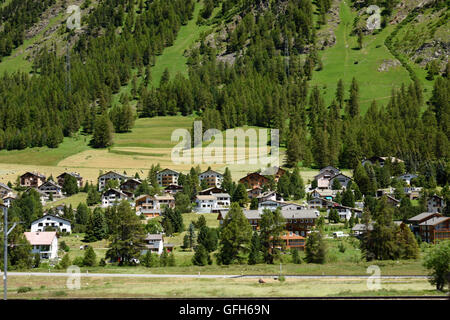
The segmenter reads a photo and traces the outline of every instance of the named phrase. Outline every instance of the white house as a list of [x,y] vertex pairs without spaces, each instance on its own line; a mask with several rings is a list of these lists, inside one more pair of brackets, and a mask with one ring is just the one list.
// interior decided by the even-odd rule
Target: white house
[[146,249],[142,250],[141,249],[141,254],[146,254],[147,251],[149,251],[157,253],[160,255],[162,254],[164,247],[164,242],[163,235],[161,234],[147,234],[146,238],[144,240],[146,244],[145,245]]
[[112,206],[117,204],[121,201],[123,200],[127,200],[128,198],[126,194],[120,190],[116,189],[109,189],[102,194],[102,207],[107,207]]
[[69,220],[53,215],[48,214],[42,217],[33,221],[31,224],[31,232],[44,232],[46,227],[50,227],[57,228],[60,232],[64,232],[71,233],[71,223]]
[[225,209],[229,207],[231,202],[231,196],[227,193],[216,193],[218,194],[204,195],[198,195],[196,198],[196,206],[193,210],[199,213],[211,213],[218,212]]
[[175,198],[170,194],[164,194],[162,195],[157,195],[153,196],[147,195],[141,195],[135,199],[135,207],[137,214],[143,214],[151,218],[161,215],[162,210],[163,211],[164,207],[175,208]]
[[23,232],[26,238],[32,247],[32,253],[34,254],[38,253],[42,259],[56,259],[58,256],[58,240],[56,232]]
[[157,181],[160,186],[165,187],[166,187],[172,184],[178,185],[178,178],[180,173],[176,171],[167,168],[157,173]]
[[418,175],[414,174],[407,173],[405,174],[404,174],[400,176],[398,176],[398,179],[400,179],[404,181],[409,185],[411,185],[411,180],[418,177]]
[[118,181],[118,185],[119,185],[129,179],[131,178],[122,174],[111,171],[108,172],[99,176],[98,179],[98,185],[99,191],[103,190],[106,186],[107,182],[110,180],[114,180]]
[[51,195],[53,198],[54,199],[63,197],[62,188],[62,187],[55,182],[51,180],[48,180],[38,187],[38,191],[39,190],[44,193],[50,198]]
[[199,175],[199,180],[201,181],[206,180],[208,187],[215,187],[220,188],[222,184],[223,180],[223,175],[220,173],[213,170],[207,170]]

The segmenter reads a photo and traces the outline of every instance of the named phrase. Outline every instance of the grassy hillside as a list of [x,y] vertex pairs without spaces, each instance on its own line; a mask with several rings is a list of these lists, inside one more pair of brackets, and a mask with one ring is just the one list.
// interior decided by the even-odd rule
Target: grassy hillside
[[402,83],[408,84],[410,80],[408,72],[400,65],[390,68],[387,71],[381,72],[377,70],[385,60],[394,60],[394,58],[384,44],[386,38],[394,28],[393,26],[388,26],[376,35],[369,35],[364,37],[363,46],[362,50],[357,50],[357,36],[350,36],[353,22],[356,15],[349,6],[349,0],[345,0],[340,3],[340,16],[341,22],[335,31],[336,39],[336,44],[332,47],[325,50],[320,54],[323,64],[323,70],[314,73],[312,78],[311,85],[318,85],[324,94],[325,102],[330,104],[335,95],[338,80],[342,79],[346,89],[346,99],[348,96],[348,89],[354,76],[357,79],[360,87],[360,98],[361,112],[364,113],[370,105],[373,99],[382,104],[387,104],[390,97],[392,88],[400,87]]

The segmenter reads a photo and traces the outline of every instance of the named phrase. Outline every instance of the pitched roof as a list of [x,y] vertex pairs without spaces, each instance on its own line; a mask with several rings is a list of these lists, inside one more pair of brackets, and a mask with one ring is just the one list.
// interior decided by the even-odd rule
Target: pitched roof
[[216,200],[216,196],[214,195],[197,195],[197,197],[195,197],[199,200]]
[[52,231],[54,232],[24,232],[24,234],[27,239],[30,243],[32,245],[51,245],[51,244],[56,236],[56,232]]
[[111,191],[122,195],[126,197],[128,197],[125,193],[118,189],[112,188],[109,189],[104,192],[103,192],[102,196],[107,193]]
[[128,179],[129,177],[123,174],[118,173],[114,171],[109,171],[99,176],[98,178],[100,178],[104,176],[112,173],[114,174],[122,177]]
[[211,174],[216,174],[222,176],[224,175],[216,171],[209,169],[211,170],[207,170],[199,174],[201,175],[208,174],[208,173]]
[[47,180],[47,181],[42,184],[42,185],[38,187],[39,189],[45,186],[50,185],[56,188],[61,189],[61,186],[59,185],[55,182],[51,180]]
[[[366,231],[366,225],[364,224],[356,224],[352,229],[352,231]],[[373,223],[371,223],[373,222],[369,223],[368,227],[369,231],[373,230]]]
[[216,197],[217,198],[221,197],[230,198],[231,196],[227,193],[213,193],[212,195]]
[[160,174],[167,171],[172,172],[178,174],[180,173],[176,171],[168,168],[166,168],[162,170],[156,173],[159,174]]
[[12,191],[12,189],[5,184],[1,183],[0,184],[0,188],[3,188],[9,191]]
[[21,176],[21,177],[27,175],[31,175],[36,176],[43,179],[47,178],[45,177],[46,176],[37,172],[27,172],[22,175]]
[[420,226],[424,226],[428,225],[433,226],[441,223],[446,221],[450,219],[450,217],[434,217],[432,218],[427,220],[419,224]]
[[79,173],[71,172],[64,172],[62,173],[58,176],[56,177],[59,178],[67,174],[68,175],[70,175],[76,178],[77,179],[82,179],[82,178]]
[[[299,210],[282,210],[281,213],[284,219],[314,219],[318,217],[319,213],[317,210],[311,209],[301,209]],[[263,213],[259,210],[244,210],[244,215],[245,215],[247,219],[257,219],[255,220],[261,219],[261,217]],[[224,216],[222,212],[221,213],[223,218],[226,218],[226,213]]]
[[146,238],[144,239],[148,241],[149,240],[163,240],[163,235],[161,234],[147,234]]
[[47,214],[39,218],[34,220],[31,222],[32,224],[37,221],[41,220],[48,217],[52,217],[62,220],[66,221],[70,223],[71,223],[71,221],[67,219],[51,214]]
[[436,213],[426,212],[422,212],[424,213],[420,213],[420,214],[415,216],[408,219],[410,221],[420,221],[427,218],[432,216],[435,215],[436,215]]

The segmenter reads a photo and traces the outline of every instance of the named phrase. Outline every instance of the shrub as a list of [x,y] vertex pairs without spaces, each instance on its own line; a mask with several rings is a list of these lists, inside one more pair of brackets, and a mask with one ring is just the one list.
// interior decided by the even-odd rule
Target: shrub
[[69,252],[70,250],[69,246],[67,245],[65,241],[61,241],[60,245],[61,249],[65,251],[65,252]]
[[83,267],[84,266],[83,261],[83,257],[79,256],[80,257],[76,257],[73,261],[73,263],[72,261],[73,265],[75,265],[79,267]]
[[57,297],[62,296],[67,296],[67,293],[66,292],[61,290],[62,291],[57,291],[53,293],[53,296]]
[[18,293],[25,293],[33,290],[32,289],[31,287],[20,287],[17,292]]
[[280,282],[284,282],[285,281],[285,277],[283,276],[279,276],[278,279]]

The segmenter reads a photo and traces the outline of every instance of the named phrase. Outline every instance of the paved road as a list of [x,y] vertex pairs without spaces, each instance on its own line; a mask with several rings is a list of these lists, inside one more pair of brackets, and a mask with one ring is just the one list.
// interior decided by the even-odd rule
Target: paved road
[[[221,275],[183,274],[128,274],[106,273],[85,273],[80,273],[80,277],[97,277],[132,278],[132,277],[139,278],[271,278],[278,277],[278,275]],[[368,275],[284,275],[285,278],[300,279],[366,279],[372,276]],[[42,273],[34,272],[8,272],[8,276],[33,276],[56,277],[66,277],[74,273],[57,273],[51,272],[47,273],[43,272]],[[416,275],[408,275],[386,276],[380,275],[380,279],[428,279],[428,276]],[[1,273],[3,277],[3,273]]]

